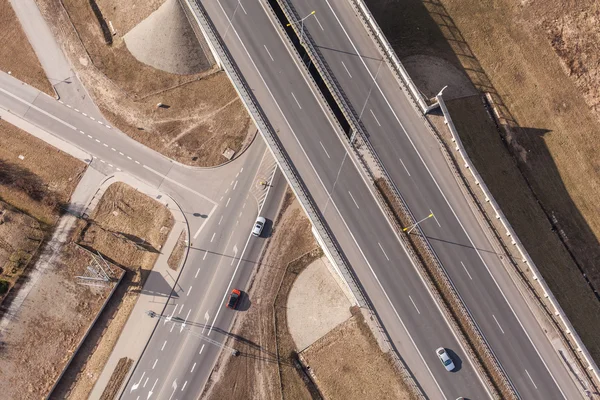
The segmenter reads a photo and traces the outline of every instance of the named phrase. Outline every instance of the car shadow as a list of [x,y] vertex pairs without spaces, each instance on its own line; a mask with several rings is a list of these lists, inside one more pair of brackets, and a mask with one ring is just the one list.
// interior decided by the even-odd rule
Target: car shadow
[[235,311],[239,311],[243,312],[248,311],[252,304],[248,294],[247,293],[242,291],[241,294],[238,304]]
[[453,362],[455,366],[455,369],[451,372],[455,373],[460,371],[462,367],[462,360],[453,350],[446,348],[446,351]]
[[265,219],[265,222],[262,233],[261,233],[260,237],[267,238],[271,237],[273,233],[273,221],[269,219]]

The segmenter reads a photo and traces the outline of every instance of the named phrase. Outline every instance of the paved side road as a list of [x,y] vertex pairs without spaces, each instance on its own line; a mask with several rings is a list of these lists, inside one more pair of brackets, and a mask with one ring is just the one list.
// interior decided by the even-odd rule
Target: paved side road
[[97,118],[103,117],[72,69],[70,64],[45,21],[34,0],[9,0],[21,24],[23,29],[39,60],[50,82],[60,99]]

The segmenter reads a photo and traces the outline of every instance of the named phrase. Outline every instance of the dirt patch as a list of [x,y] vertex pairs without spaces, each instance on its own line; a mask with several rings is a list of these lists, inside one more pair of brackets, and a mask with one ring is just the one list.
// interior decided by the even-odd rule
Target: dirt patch
[[[292,193],[288,190],[279,214],[275,220],[274,230],[259,265],[248,292],[253,301],[253,306],[245,313],[238,316],[234,324],[233,333],[251,341],[258,346],[250,346],[241,341],[235,342],[235,347],[240,349],[242,355],[234,358],[222,354],[206,388],[203,398],[213,399],[234,398],[281,399],[282,393],[278,369],[279,360],[287,362],[289,354],[277,356],[277,351],[273,308],[275,297],[288,264],[295,259],[315,248],[316,244],[311,232],[311,225]],[[285,392],[285,398],[306,398],[308,393],[305,388],[298,393]],[[292,388],[287,384],[286,390]],[[302,388],[302,382],[297,386]],[[300,379],[296,373],[296,380]]]
[[[478,89],[490,93],[501,114],[500,124],[509,129],[493,129],[465,132],[475,126],[471,112],[484,116],[484,112],[469,99],[462,105],[447,103],[470,156],[550,287],[596,361],[600,360],[600,344],[595,333],[600,325],[586,318],[591,310],[597,309],[600,284],[600,245],[600,215],[597,211],[597,200],[600,194],[599,135],[597,102],[600,91],[598,68],[598,3],[590,0],[573,3],[569,1],[545,2],[499,0],[493,6],[476,0],[449,0],[388,2],[379,0],[367,0],[370,8],[401,59],[416,55],[430,55],[442,58],[464,72]],[[581,283],[583,272],[597,292]]]
[[176,271],[180,266],[182,260],[185,253],[186,245],[186,238],[187,236],[185,231],[182,231],[172,252],[168,259],[168,265],[171,269]]
[[0,201],[0,304],[20,277],[24,274],[27,267],[38,251],[44,237],[44,232],[41,228],[39,222],[33,218],[17,210],[4,202]]
[[80,350],[53,394],[54,399],[78,399],[87,398],[109,357],[134,306],[145,281],[153,267],[160,249],[164,243],[173,225],[173,217],[167,208],[149,197],[122,183],[116,183],[109,186],[87,222],[81,220],[73,236],[81,245],[98,251],[104,256],[124,268],[125,276]]
[[16,78],[52,96],[56,95],[40,63],[21,26],[9,1],[7,0],[0,2],[0,70],[11,73]]
[[122,384],[130,369],[133,364],[133,360],[125,357],[119,360],[107,384],[105,389],[102,394],[99,400],[113,400],[116,396]]
[[[39,399],[48,395],[50,390],[101,308],[116,282],[100,287],[83,286],[76,277],[85,273],[92,260],[90,253],[74,244],[64,246],[59,258],[45,271],[42,281],[32,289],[18,312],[18,318],[12,319],[2,337],[2,357],[0,357],[0,390],[4,398]],[[123,273],[120,269],[112,266],[109,271],[115,280]]]
[[378,345],[376,340],[360,313],[356,313],[353,317],[344,322],[301,353],[310,369],[311,373],[324,397],[332,400],[391,399],[408,400],[414,398],[403,385],[388,355],[382,352]]
[[61,207],[68,203],[69,199],[86,167],[84,163],[32,136],[5,121],[0,119],[0,183],[0,198],[20,210],[47,225],[53,225],[58,218]]
[[351,304],[326,265],[329,261],[324,256],[308,265],[305,269],[296,279],[287,299],[287,325],[298,350],[303,350],[351,316],[350,311]]
[[[144,18],[163,3],[154,1],[146,5],[139,1],[131,2],[117,2],[113,0],[96,0],[104,19],[112,23],[117,32],[111,45],[106,44],[96,18],[88,1],[68,0],[61,2],[51,0],[36,0],[58,41],[62,44],[78,75],[107,119],[132,138],[157,151],[184,164],[199,166],[213,166],[228,161],[221,154],[228,147],[239,153],[255,133],[248,114],[224,72],[218,72],[214,69],[191,75],[177,75],[158,70],[139,61],[129,52],[121,35],[141,21],[136,11],[141,5]],[[156,107],[159,102],[164,107]]]
[[138,60],[145,64],[166,72],[183,75],[198,73],[211,67],[210,62],[200,46],[193,30],[178,0],[167,0],[162,6],[124,36],[127,48]]

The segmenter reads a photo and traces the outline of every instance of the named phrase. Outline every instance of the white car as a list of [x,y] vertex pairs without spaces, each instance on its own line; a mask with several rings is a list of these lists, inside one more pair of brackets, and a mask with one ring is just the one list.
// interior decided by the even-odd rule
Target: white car
[[266,220],[264,217],[259,216],[256,221],[252,231],[252,235],[257,237],[260,236],[264,227]]
[[436,353],[438,357],[448,372],[449,371],[453,371],[455,368],[455,366],[452,360],[449,356],[447,352],[444,348],[441,347],[436,350]]

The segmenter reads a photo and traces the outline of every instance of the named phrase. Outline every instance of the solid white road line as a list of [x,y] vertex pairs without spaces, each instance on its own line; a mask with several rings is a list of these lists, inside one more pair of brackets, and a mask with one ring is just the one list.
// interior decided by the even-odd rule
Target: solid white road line
[[370,111],[375,120],[377,124],[381,127],[381,125],[377,118],[371,108]]
[[352,78],[352,76],[349,71],[344,62],[342,60],[341,62],[342,64],[350,78]]
[[499,328],[503,334],[505,333],[498,321],[495,316],[496,315],[492,315]]
[[349,194],[357,208],[360,209],[357,203],[352,195],[350,191],[348,191]]
[[399,158],[399,159],[405,170],[409,177],[410,176],[411,176],[407,168],[401,158]]
[[324,151],[328,158],[330,158],[330,156],[322,143],[323,142],[319,142]]
[[241,1],[239,0],[238,0],[238,4],[246,15],[247,15],[247,13],[244,7],[243,6]]
[[316,15],[314,15],[314,17],[317,22],[322,30],[323,32],[324,30],[324,29]]
[[302,109],[302,108],[296,97],[292,91],[291,93],[299,108]]
[[[371,272],[385,296],[390,306],[409,338],[412,344],[437,387],[441,395],[446,398],[442,389],[428,365],[414,340],[383,287],[379,279],[375,273],[372,267],[344,219],[342,217],[342,222],[349,233]],[[301,149],[303,153],[320,182],[323,188],[327,188],[326,187],[312,164],[298,138],[270,89],[259,70],[241,38],[219,0],[216,0],[223,13],[232,27],[237,38],[255,69],[274,102],[276,106]],[[336,204],[333,201],[332,203],[339,216],[341,214]],[[311,91],[312,89],[306,78],[302,75]],[[442,315],[442,311],[437,303],[434,303]],[[263,4],[260,3],[267,15],[269,15]],[[329,121],[333,129],[336,129],[332,121]],[[444,319],[448,327],[450,326],[448,320]],[[283,42],[284,38],[278,32],[278,34]],[[452,330],[451,331],[457,341],[458,339]],[[317,96],[313,90],[313,94],[316,100]],[[300,70],[300,65],[296,64],[298,69]],[[432,300],[434,295],[430,293]],[[423,285],[425,284],[421,278]],[[416,266],[413,265],[416,271]]]
[[438,220],[437,219],[437,218],[431,209],[430,208],[430,213],[434,215],[433,216],[436,222],[441,229],[441,226]]
[[266,45],[264,45],[264,47],[271,60],[274,62],[274,60]]
[[[383,98],[418,156],[450,209],[467,237],[473,248],[482,262],[504,299],[535,351],[560,392],[563,398],[566,399],[565,395],[545,361],[542,357],[537,347],[524,327],[521,321],[515,312],[512,306],[490,270],[487,264],[464,227],[450,203],[422,157],[394,110],[375,79],[371,73],[362,57],[359,55],[361,62],[373,80]],[[350,38],[347,32],[328,0],[325,1],[351,44],[356,54],[359,54],[356,47]],[[483,384],[482,378],[478,375]]]
[[378,241],[378,244],[382,252],[388,261],[390,261],[390,260],[384,250],[381,244]]
[[74,130],[78,130],[75,126],[71,125],[59,118],[58,118],[51,114],[47,112],[27,101],[9,92],[2,88],[0,88],[0,91],[17,100],[27,105],[31,108],[45,115],[50,118],[55,120],[70,128]]
[[464,263],[461,260],[461,265],[462,265],[465,271],[471,280],[472,280],[472,278]]
[[533,385],[536,389],[538,389],[537,385],[536,385],[531,376],[527,370],[524,371],[527,373],[527,374]]
[[409,294],[409,299],[410,299],[413,305],[418,313],[419,315],[420,313],[420,312],[417,307],[414,301],[410,295]]
[[[163,174],[151,168],[144,164],[143,168],[148,170],[153,173],[170,182],[186,190],[207,201],[216,206],[218,203],[196,191]],[[135,162],[139,164],[139,163],[140,162],[136,161]],[[129,156],[128,159],[132,159]]]

